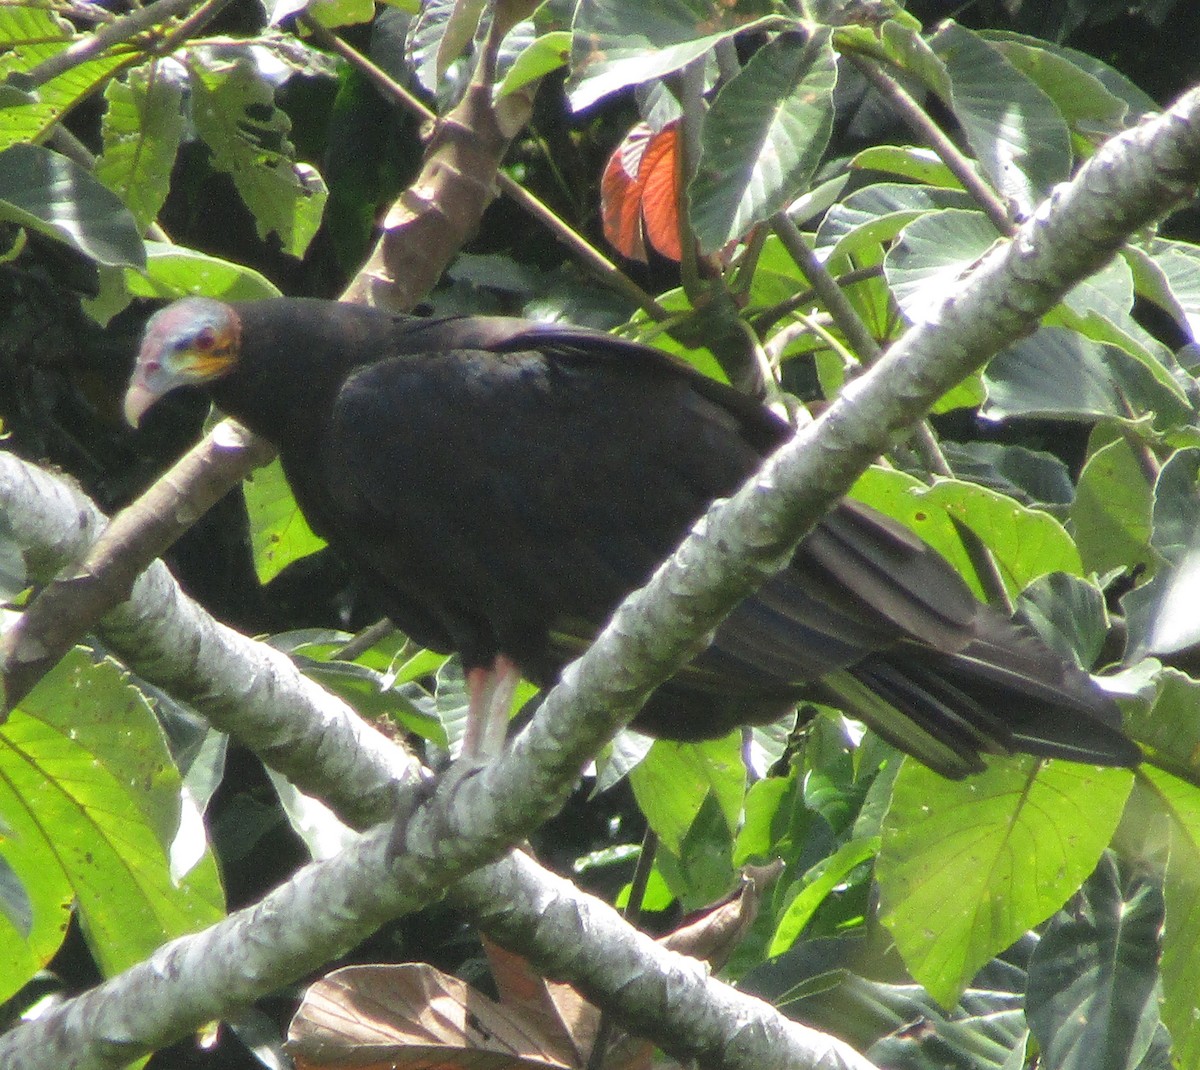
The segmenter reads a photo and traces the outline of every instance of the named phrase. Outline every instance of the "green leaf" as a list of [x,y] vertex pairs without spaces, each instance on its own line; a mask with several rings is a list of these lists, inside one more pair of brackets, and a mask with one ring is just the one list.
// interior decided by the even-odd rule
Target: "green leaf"
[[725,738],[701,744],[683,744],[665,740],[656,741],[644,760],[629,772],[630,781],[639,804],[649,823],[669,851],[678,856],[681,852],[684,839],[700,811],[706,797],[712,792],[729,828],[734,829],[740,817],[745,781],[745,771],[740,752],[740,733],[732,733]]
[[1168,390],[1144,363],[1131,360],[1122,349],[1087,339],[1076,331],[1055,327],[1042,327],[1035,333],[1008,346],[993,358],[983,374],[989,397],[981,412],[989,419],[1000,420],[1018,416],[1041,416],[1093,420],[1102,417],[1128,418],[1132,410],[1154,413],[1156,426],[1178,426],[1188,410],[1181,406],[1174,390]]
[[[817,231],[816,244],[821,249],[831,246],[828,256],[859,256],[864,249],[888,244],[911,223],[923,216],[946,209],[964,209],[975,215],[971,198],[961,190],[946,190],[935,187],[895,183],[878,183],[855,191],[830,209]],[[988,241],[995,238],[994,228]]]
[[1075,492],[1069,470],[1062,460],[1052,454],[1020,446],[989,442],[958,443],[946,440],[941,443],[943,451],[953,470],[962,478],[1030,505],[1042,507],[1070,506]]
[[1067,327],[1094,341],[1116,346],[1144,367],[1163,388],[1171,392],[1179,405],[1187,407],[1190,415],[1187,387],[1170,350],[1136,322],[1132,315],[1134,296],[1133,272],[1127,259],[1117,258],[1072,289],[1060,304],[1043,319],[1044,325]]
[[567,31],[552,31],[538,37],[522,51],[508,69],[496,90],[496,98],[501,98],[566,65],[570,58],[572,35]]
[[767,953],[771,957],[781,954],[795,943],[820,905],[855,868],[876,856],[880,846],[880,836],[874,836],[863,839],[854,839],[844,844],[829,858],[816,865],[805,877],[805,886],[792,901],[779,919]]
[[998,239],[995,228],[981,212],[973,210],[945,209],[922,214],[905,225],[899,240],[889,250],[884,261],[885,274],[896,301],[910,322],[921,322],[933,308],[945,298],[946,293],[958,285],[966,272]]
[[111,661],[95,662],[79,648],[66,656],[20,705],[0,731],[0,812],[14,833],[0,844],[0,852],[25,886],[33,906],[33,928],[28,939],[22,939],[6,918],[0,917],[0,988],[6,998],[51,956],[66,929],[67,908],[74,898],[92,954],[108,976],[142,959],[165,940],[210,924],[222,915],[222,893],[213,857],[207,852],[186,875],[172,874],[170,851],[181,826],[181,780],[169,756],[160,727],[143,699]]
[[[26,940],[32,935],[33,925],[33,905],[28,892],[20,878],[4,856],[0,853],[0,913],[18,936]],[[11,834],[11,830],[5,829],[0,835],[0,839]]]
[[941,25],[929,44],[944,63],[951,82],[950,106],[983,170],[1002,197],[1013,202],[1022,214],[1029,215],[1053,186],[1071,176],[1072,156],[1069,130],[1059,110],[1042,89],[1004,57],[998,48],[949,20]]
[[982,31],[979,36],[998,51],[1022,73],[1034,82],[1051,99],[1074,134],[1078,135],[1076,145],[1080,147],[1120,132],[1124,128],[1129,105],[1105,87],[1101,79],[1042,42],[1001,31]]
[[1126,125],[1131,125],[1144,115],[1159,110],[1159,105],[1146,92],[1135,85],[1125,75],[1095,56],[1037,37],[1000,31],[983,31],[980,36],[999,47],[1008,42],[1021,43],[1065,60],[1097,80],[1108,93],[1125,104],[1127,110]]
[[961,184],[947,166],[933,150],[916,146],[898,146],[880,145],[864,149],[851,159],[849,166],[856,169],[878,171],[906,178],[917,184],[953,190],[961,190]]
[[119,198],[87,172],[65,157],[39,146],[19,144],[0,152],[0,217],[64,242],[101,265],[139,267],[145,264],[145,252],[135,219]]
[[312,532],[295,501],[279,461],[275,460],[270,464],[256,470],[243,486],[249,515],[251,543],[256,571],[261,583],[266,583],[293,562],[326,547],[325,541]]
[[1170,823],[1170,848],[1164,884],[1165,906],[1160,970],[1163,992],[1161,1010],[1163,1022],[1170,1032],[1173,1043],[1173,1064],[1182,1067],[1194,1067],[1200,1060],[1200,1017],[1197,998],[1196,979],[1200,964],[1196,955],[1200,944],[1200,795],[1195,786],[1151,766],[1144,766],[1141,774],[1150,790],[1155,793],[1161,811],[1167,815]]
[[375,16],[375,6],[373,0],[275,0],[269,10],[269,25],[275,26],[288,17],[302,11],[310,15],[323,26],[330,28],[368,22]]
[[1113,856],[1107,851],[1069,911],[1061,911],[1050,923],[1030,958],[1026,1007],[1029,1024],[1048,1066],[1061,1070],[1133,1070],[1141,1064],[1159,1027],[1158,994],[1158,938],[1163,919],[1163,894],[1146,873],[1123,879]]
[[1200,627],[1195,610],[1197,591],[1200,587],[1200,494],[1197,489],[1200,478],[1200,451],[1192,448],[1176,451],[1161,469],[1155,487],[1151,544],[1163,562],[1152,580],[1128,593],[1121,601],[1126,613],[1128,633],[1127,646],[1134,658],[1148,651],[1167,653],[1182,649],[1200,640]]
[[1171,304],[1160,301],[1169,313],[1175,314],[1178,321],[1187,328],[1192,338],[1200,338],[1200,250],[1193,244],[1156,238],[1150,245],[1150,262],[1158,269]]
[[[26,94],[10,83],[0,95],[0,148],[41,140],[68,111],[86,99],[134,54],[125,47],[116,47],[85,61],[71,64],[67,70]],[[0,5],[0,81],[33,71],[37,66],[87,39],[87,35],[75,33],[68,22],[32,5]]]
[[1127,437],[1119,437],[1091,455],[1080,475],[1071,514],[1077,544],[1086,570],[1099,573],[1151,563],[1151,553],[1149,548],[1153,505],[1153,491],[1147,479],[1144,460]]
[[976,534],[992,553],[1007,590],[1014,596],[1037,578],[1053,571],[1079,575],[1083,568],[1075,544],[1059,522],[1042,510],[1029,508],[1000,493],[969,483],[946,479],[928,487],[914,478],[890,469],[871,468],[855,484],[850,496],[873,506],[907,526],[942,555],[962,574],[978,596],[985,595],[957,526],[961,524]]
[[722,87],[704,119],[696,174],[688,190],[692,225],[703,252],[713,253],[740,237],[794,200],[807,186],[828,145],[833,122],[833,94],[837,73],[828,28],[808,37],[798,33],[782,33],[758,50],[741,70]]
[[192,114],[197,130],[212,151],[212,165],[228,173],[255,219],[259,237],[277,234],[286,252],[301,257],[319,226],[327,192],[323,180],[312,166],[294,161],[294,149],[287,137],[292,125],[286,114],[275,106],[272,89],[245,60],[227,62],[211,58],[202,65],[194,53],[189,72],[193,98]]
[[1040,762],[1028,758],[998,764],[962,782],[947,781],[912,761],[906,762],[896,781],[875,871],[880,891],[880,915],[913,977],[943,1006],[951,1007],[975,973],[992,957],[1056,911],[1092,871],[1115,830],[1134,779],[1126,770],[1098,769],[1067,762]]
[[567,85],[571,107],[578,112],[614,92],[670,74],[709,52],[716,44],[743,32],[751,33],[776,23],[774,18],[754,18],[762,9],[752,0],[736,0],[728,4],[697,0],[581,0],[576,10],[573,28],[572,73]]
[[182,90],[174,81],[161,75],[158,65],[153,63],[129,72],[124,81],[112,80],[105,89],[107,105],[102,126],[104,151],[97,159],[94,172],[96,177],[121,198],[143,230],[155,221],[169,190],[171,172],[183,133]]
[[1022,592],[1018,605],[1019,615],[1034,627],[1035,631],[1068,662],[1075,661],[1083,667],[1091,667],[1101,655],[1109,624],[1102,593],[1097,586],[1080,577],[1057,572],[1038,578]]
[[794,777],[767,777],[752,784],[747,791],[744,802],[744,819],[738,832],[734,847],[733,864],[739,867],[754,858],[766,859],[770,857],[778,839],[777,822],[784,803],[794,804],[796,785]]
[[1155,691],[1153,701],[1128,704],[1125,725],[1128,732],[1149,752],[1156,766],[1171,771],[1179,778],[1200,784],[1200,683],[1179,670],[1159,667],[1152,660],[1148,666],[1157,668],[1154,678]]
[[255,270],[196,250],[171,244],[146,241],[147,260],[144,272],[126,270],[124,284],[130,294],[138,297],[171,299],[198,294],[228,301],[253,300],[280,296],[280,291],[268,279]]

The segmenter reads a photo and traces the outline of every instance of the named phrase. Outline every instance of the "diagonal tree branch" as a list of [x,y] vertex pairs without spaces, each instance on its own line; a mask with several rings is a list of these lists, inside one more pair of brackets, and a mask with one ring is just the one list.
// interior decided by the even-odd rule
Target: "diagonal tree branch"
[[[14,1067],[113,1067],[193,1029],[205,1016],[216,1017],[283,981],[279,971],[313,968],[369,930],[374,910],[397,912],[418,904],[401,896],[418,878],[426,896],[436,893],[441,879],[415,851],[402,859],[404,882],[394,885],[375,854],[365,847],[322,867],[311,867],[259,905],[202,934],[162,949],[152,963],[124,973],[44,1019],[0,1038],[0,1061],[12,1054]],[[254,746],[267,762],[359,827],[389,816],[417,773],[416,763],[272,649],[219,625],[180,591],[162,564],[157,562],[134,586],[131,600],[108,614],[100,624],[101,636],[133,669],[196,705],[216,724]],[[563,946],[579,950],[576,961],[555,967],[561,975],[599,995],[627,1023],[637,1022],[648,1006],[672,1008],[648,1034],[665,1046],[689,1036],[688,1050],[713,1051],[733,1045],[750,1024],[767,1047],[751,1048],[746,1060],[765,1067],[773,1057],[793,1065],[825,1063],[850,1070],[871,1070],[870,1065],[842,1043],[791,1022],[757,1000],[734,993],[693,961],[671,956],[626,925],[611,909],[543,870],[526,856],[509,856],[450,887],[452,901],[471,914],[492,913],[497,938],[552,965]],[[0,454],[0,505],[10,537],[21,547],[33,580],[72,566],[104,523],[97,508],[65,481],[9,455]],[[329,894],[360,886],[367,892],[348,903]],[[174,974],[173,984],[163,984],[163,971]],[[295,967],[302,947],[306,966]]]

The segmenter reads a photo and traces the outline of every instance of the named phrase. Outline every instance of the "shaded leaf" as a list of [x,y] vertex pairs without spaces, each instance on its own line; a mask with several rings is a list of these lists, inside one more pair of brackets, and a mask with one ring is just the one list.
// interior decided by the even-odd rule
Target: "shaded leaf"
[[880,837],[874,836],[864,839],[855,839],[844,844],[831,856],[814,867],[816,871],[805,875],[805,884],[778,920],[768,951],[771,957],[781,954],[795,943],[820,905],[837,886],[844,881],[852,870],[875,857],[880,847]]
[[885,245],[901,233],[907,225],[924,215],[944,209],[960,209],[973,211],[970,197],[960,190],[896,183],[877,183],[853,192],[830,209],[817,231],[816,243],[819,249],[831,246],[829,257],[858,256],[863,250]]
[[709,52],[716,44],[741,32],[764,28],[775,20],[760,17],[764,7],[753,0],[736,0],[728,4],[697,0],[583,0],[577,5],[573,27],[572,73],[567,86],[572,109],[580,111],[613,92],[668,75]]
[[1162,891],[1144,875],[1123,879],[1113,855],[1106,853],[1070,908],[1053,917],[1030,959],[1026,1014],[1047,1066],[1059,1070],[1132,1070],[1142,1062],[1159,1027],[1158,998],[1159,931],[1163,920]]
[[688,190],[691,222],[702,252],[714,253],[778,212],[805,190],[826,150],[833,124],[833,94],[837,72],[828,28],[809,35],[783,32],[757,51],[742,69],[721,88],[704,119],[697,170]]
[[997,240],[995,228],[982,213],[974,210],[944,209],[920,215],[905,226],[899,240],[889,249],[884,261],[885,273],[896,301],[910,322],[919,323],[944,300],[946,293],[960,286],[967,272]]
[[294,150],[288,138],[291,124],[285,113],[275,106],[272,89],[246,61],[225,62],[213,58],[202,65],[194,54],[189,73],[194,100],[192,114],[198,132],[212,151],[212,165],[228,173],[254,218],[260,238],[275,233],[288,253],[301,257],[318,228],[326,196],[325,184],[312,166],[293,161]]
[[134,217],[116,195],[66,157],[36,145],[18,144],[0,152],[0,218],[40,232],[65,243],[101,265],[139,267],[145,264],[145,251]]
[[1072,156],[1068,127],[1057,107],[1040,87],[1005,58],[999,49],[987,43],[980,36],[948,20],[942,23],[929,43],[944,64],[951,83],[950,105],[983,169],[998,192],[1015,205],[1020,215],[1029,215],[1055,183],[1067,180],[1071,172]]

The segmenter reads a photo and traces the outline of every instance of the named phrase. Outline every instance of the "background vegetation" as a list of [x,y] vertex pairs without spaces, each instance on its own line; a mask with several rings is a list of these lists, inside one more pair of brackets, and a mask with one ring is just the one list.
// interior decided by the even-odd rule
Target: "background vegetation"
[[[376,224],[439,146],[413,100],[443,116],[461,100],[492,15],[461,3],[235,3],[160,1],[130,13],[84,2],[0,5],[0,412],[9,452],[68,472],[107,513],[125,506],[200,433],[208,414],[201,398],[172,397],[134,435],[119,414],[140,326],[161,300],[196,292],[235,300],[281,293],[333,297],[357,286],[374,249],[392,267],[453,261],[432,291],[371,295],[422,312],[506,313],[581,322],[651,340],[793,412],[817,411],[1102,143],[1197,80],[1200,69],[1184,47],[1200,27],[1189,3],[891,5],[623,0],[497,5],[509,32],[493,79],[501,130],[471,134],[503,163],[501,195],[478,221],[465,211],[427,240],[419,211],[377,250]],[[1011,602],[1062,651],[1105,674],[1149,760],[1138,774],[1005,759],[963,785],[946,782],[824,709],[798,733],[789,724],[692,748],[622,736],[561,814],[532,838],[537,857],[601,896],[622,898],[648,828],[660,842],[643,897],[644,926],[661,933],[739,888],[745,865],[786,862],[738,916],[724,972],[798,1019],[843,1037],[879,1065],[1117,1067],[1200,1064],[1195,889],[1200,878],[1200,702],[1188,562],[1199,510],[1194,325],[1200,290],[1194,213],[1182,213],[1069,295],[1035,332],[943,398],[928,428],[863,477],[854,493],[910,525],[956,564],[981,596]],[[330,844],[334,825],[243,745],[208,728],[202,702],[181,702],[92,637],[63,660],[0,727],[0,999],[4,1025],[142,960],[166,938],[198,929],[260,896]],[[459,667],[389,634],[348,660],[342,644],[379,617],[370,597],[304,529],[276,467],[267,467],[209,511],[169,551],[171,570],[210,614],[291,654],[303,669],[439,766],[460,732],[464,701]],[[448,905],[388,924],[344,962],[423,961],[488,987],[477,933]],[[275,1066],[304,982],[269,995],[226,1031],[154,1055],[151,1066]],[[14,619],[43,575],[0,514],[0,587]]]

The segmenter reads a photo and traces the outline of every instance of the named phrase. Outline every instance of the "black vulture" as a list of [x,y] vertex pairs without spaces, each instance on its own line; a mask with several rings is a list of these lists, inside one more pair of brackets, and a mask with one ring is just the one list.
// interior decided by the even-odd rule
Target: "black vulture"
[[[733,493],[791,430],[767,408],[654,349],[586,329],[503,318],[414,318],[325,300],[283,299],[231,304],[193,297],[167,307],[150,319],[125,405],[133,425],[156,399],[180,385],[202,384],[219,407],[277,446],[286,476],[310,525],[344,555],[403,632],[434,650],[460,653],[478,708],[519,673],[545,686],[587,645],[623,597],[645,581],[715,498]],[[633,725],[657,737],[696,741],[776,719],[806,696],[834,703],[928,766],[951,778],[980,770],[982,753],[1020,752],[1106,765],[1134,766],[1141,753],[1121,732],[1119,709],[1085,672],[1063,660],[1026,628],[979,601],[947,562],[900,524],[863,505],[843,500],[800,545],[790,566],[732,613],[704,652],[654,694]]]

